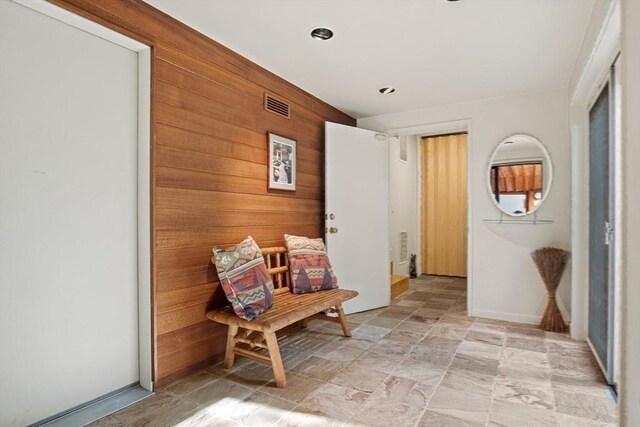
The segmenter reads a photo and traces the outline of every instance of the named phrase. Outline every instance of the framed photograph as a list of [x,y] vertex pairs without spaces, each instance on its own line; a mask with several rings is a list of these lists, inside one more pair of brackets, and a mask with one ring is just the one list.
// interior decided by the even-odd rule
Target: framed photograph
[[279,136],[269,132],[268,137],[268,148],[269,152],[268,165],[268,171],[269,175],[268,182],[268,188],[272,189],[296,191],[296,141]]

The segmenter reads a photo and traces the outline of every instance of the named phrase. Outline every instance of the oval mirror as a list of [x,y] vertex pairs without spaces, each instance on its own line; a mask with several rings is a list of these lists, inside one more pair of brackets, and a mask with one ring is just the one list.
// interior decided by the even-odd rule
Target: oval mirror
[[492,199],[498,208],[504,213],[511,216],[522,216],[532,213],[542,205],[549,191],[552,179],[552,170],[551,161],[547,150],[539,140],[531,136],[522,134],[517,134],[509,137],[500,143],[494,151],[490,161],[488,173],[488,184]]

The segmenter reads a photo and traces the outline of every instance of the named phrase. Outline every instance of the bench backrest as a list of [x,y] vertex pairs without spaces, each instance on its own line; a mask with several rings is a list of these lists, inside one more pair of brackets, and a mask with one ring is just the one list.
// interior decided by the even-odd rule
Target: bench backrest
[[287,251],[286,247],[271,247],[267,248],[260,248],[263,255],[268,272],[271,274],[276,295],[286,292],[290,292],[290,285],[291,281],[289,273],[289,265]]

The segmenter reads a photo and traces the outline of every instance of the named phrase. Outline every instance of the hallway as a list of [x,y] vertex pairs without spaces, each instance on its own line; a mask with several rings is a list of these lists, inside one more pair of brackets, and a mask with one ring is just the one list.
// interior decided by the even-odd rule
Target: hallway
[[388,426],[391,419],[398,426],[502,426],[525,427],[551,426],[570,427],[615,425],[616,407],[586,344],[570,340],[569,335],[543,332],[534,326],[466,317],[466,280],[424,276],[411,281],[409,290],[395,299],[389,307],[349,316],[354,336],[349,339],[342,337],[338,326],[322,322],[311,322],[308,329],[293,329],[282,337],[281,349],[289,383],[286,389],[275,388],[270,367],[240,357],[230,371],[218,364],[182,379],[148,399],[93,424],[97,426],[173,425],[188,426],[212,425],[221,426]]

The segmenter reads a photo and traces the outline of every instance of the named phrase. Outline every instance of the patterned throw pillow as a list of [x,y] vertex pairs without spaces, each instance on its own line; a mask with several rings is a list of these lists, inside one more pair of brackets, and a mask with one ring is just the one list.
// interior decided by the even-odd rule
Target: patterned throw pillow
[[285,243],[288,251],[293,293],[298,294],[313,292],[321,290],[337,288],[337,281],[327,255],[324,243],[321,238],[311,239],[304,237],[285,235]]
[[266,268],[261,251],[250,235],[242,242],[226,249],[215,247],[212,250],[214,254],[212,261],[216,267],[220,281],[227,298],[238,316],[247,320],[252,320],[272,306],[274,289],[272,279]]

